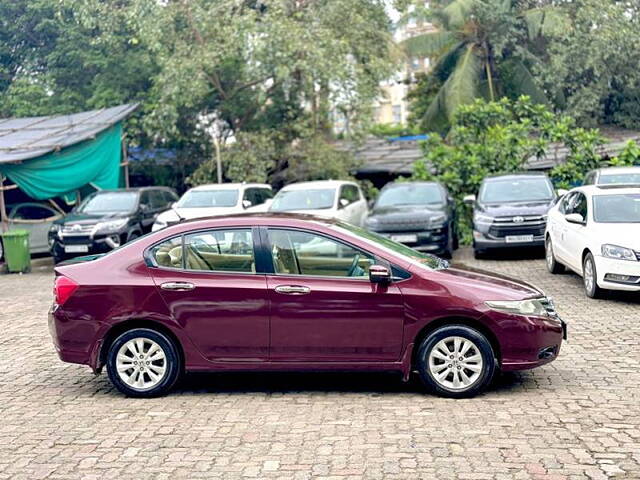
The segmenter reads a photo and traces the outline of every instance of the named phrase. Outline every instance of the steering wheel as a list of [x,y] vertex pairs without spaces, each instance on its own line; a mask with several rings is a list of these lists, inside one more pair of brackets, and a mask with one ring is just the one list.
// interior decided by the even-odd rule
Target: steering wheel
[[356,254],[348,271],[347,275],[348,277],[352,277],[359,265],[359,261],[361,257],[360,254]]

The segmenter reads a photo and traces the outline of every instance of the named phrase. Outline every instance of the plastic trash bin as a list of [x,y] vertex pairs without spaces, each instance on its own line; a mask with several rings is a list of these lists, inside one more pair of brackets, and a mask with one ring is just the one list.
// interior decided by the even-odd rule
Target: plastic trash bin
[[31,268],[31,263],[29,243],[29,232],[26,230],[12,230],[1,234],[4,250],[4,255],[7,266],[8,272],[28,272]]

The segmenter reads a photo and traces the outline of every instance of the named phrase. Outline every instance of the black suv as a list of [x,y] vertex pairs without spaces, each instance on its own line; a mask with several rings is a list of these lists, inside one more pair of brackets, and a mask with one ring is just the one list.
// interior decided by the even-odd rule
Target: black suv
[[174,190],[164,187],[143,187],[126,189],[98,191],[90,195],[77,207],[64,217],[54,222],[48,234],[52,254],[56,263],[79,255],[105,253],[149,231],[157,215],[169,209],[178,198]]
[[534,246],[543,246],[548,210],[557,201],[557,195],[549,178],[544,173],[520,173],[507,175],[488,177],[482,181],[477,199],[474,195],[469,195],[464,198],[465,203],[474,204],[473,221],[473,239],[474,253],[477,258],[490,250],[500,248]]
[[453,201],[444,186],[435,182],[398,182],[388,184],[382,189],[365,224],[368,229],[418,250],[450,257],[458,245],[455,206]]

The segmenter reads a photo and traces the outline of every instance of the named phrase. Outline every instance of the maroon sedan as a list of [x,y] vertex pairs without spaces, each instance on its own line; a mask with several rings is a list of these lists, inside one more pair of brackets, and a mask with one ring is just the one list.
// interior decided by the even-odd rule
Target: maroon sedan
[[372,370],[401,372],[405,382],[415,370],[432,392],[449,397],[470,397],[486,387],[497,368],[504,371],[528,369],[550,362],[558,355],[566,327],[555,313],[552,302],[538,289],[522,282],[474,270],[449,267],[446,262],[364,230],[340,222],[293,215],[263,216],[242,215],[184,222],[140,238],[103,256],[56,267],[55,298],[49,317],[50,332],[61,360],[88,365],[97,373],[105,366],[112,383],[124,394],[143,398],[167,393],[184,371],[293,370]]

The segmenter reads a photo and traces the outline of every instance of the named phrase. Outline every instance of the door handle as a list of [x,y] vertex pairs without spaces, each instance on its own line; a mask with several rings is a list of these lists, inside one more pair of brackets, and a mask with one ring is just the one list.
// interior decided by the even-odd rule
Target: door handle
[[293,295],[304,295],[310,293],[311,289],[308,287],[303,286],[287,285],[283,285],[275,287],[275,291],[278,293]]
[[184,291],[189,291],[195,289],[195,285],[191,283],[187,282],[166,282],[159,285],[163,290]]

